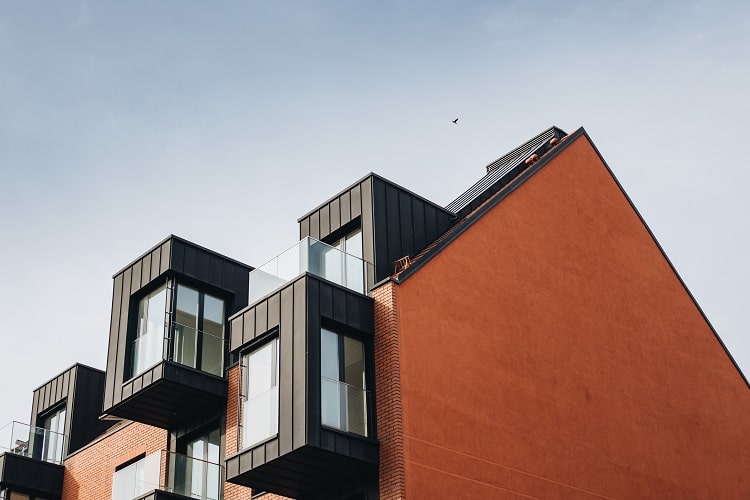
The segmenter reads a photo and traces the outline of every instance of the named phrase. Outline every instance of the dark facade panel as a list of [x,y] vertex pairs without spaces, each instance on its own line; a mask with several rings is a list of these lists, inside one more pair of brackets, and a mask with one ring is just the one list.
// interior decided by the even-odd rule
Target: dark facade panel
[[217,412],[226,404],[228,385],[225,379],[169,361],[163,361],[155,366],[124,384],[122,389],[123,401],[106,411],[111,415],[144,423],[161,428],[170,429],[185,421]]
[[[136,314],[138,301],[149,292],[171,279],[196,287],[205,292],[222,297],[225,301],[227,317],[246,306],[248,297],[248,277],[251,267],[175,236],[170,236],[114,276],[112,315],[103,411],[108,413],[126,399],[136,395],[149,385],[141,375],[130,382],[125,380],[128,372],[130,345],[134,339],[136,326],[129,316]],[[153,377],[153,372],[148,372],[148,376]]]
[[442,207],[374,174],[370,174],[299,219],[301,238],[308,236],[331,243],[357,227],[362,229],[363,259],[371,265],[367,280],[369,287],[393,274],[395,261],[405,256],[414,257],[454,224],[455,215]]
[[[365,261],[372,263],[374,259],[373,237],[372,230],[372,174],[370,174],[306,215],[299,219],[300,229],[300,239],[309,236],[330,243],[361,226],[363,233],[363,257]],[[374,281],[374,276],[368,276],[368,285],[372,285]]]
[[[321,423],[320,364],[320,329],[323,324],[364,340],[368,354],[368,366],[372,366],[373,299],[309,274],[305,274],[287,285],[277,293],[245,309],[232,318],[231,344],[236,354],[250,352],[263,344],[268,335],[278,335],[280,372],[279,383],[279,424],[277,437],[240,452],[226,459],[228,481],[295,497],[306,496],[322,490],[337,481],[377,471],[378,445],[376,440],[324,428]],[[246,325],[250,318],[257,323],[261,311],[268,318],[266,336],[248,338]],[[374,407],[369,405],[368,421],[374,423]],[[271,320],[271,311],[278,308],[278,323]],[[367,376],[371,387],[374,382],[373,372],[368,369]]]
[[455,220],[454,214],[439,206],[397,185],[376,176],[373,180],[373,195],[375,263],[376,282],[382,280],[393,274],[395,261],[406,256],[413,257],[425,248],[451,227]]
[[66,411],[64,431],[66,439],[63,454],[71,453],[82,447],[95,437],[106,430],[112,424],[98,420],[101,414],[105,381],[105,376],[103,371],[80,364],[76,364],[36,389],[33,396],[30,422],[32,426],[42,427],[45,419],[51,412],[56,411],[64,407]]
[[0,487],[8,488],[21,493],[36,495],[53,500],[60,499],[62,492],[64,468],[60,465],[50,463],[10,453],[2,453],[0,457]]

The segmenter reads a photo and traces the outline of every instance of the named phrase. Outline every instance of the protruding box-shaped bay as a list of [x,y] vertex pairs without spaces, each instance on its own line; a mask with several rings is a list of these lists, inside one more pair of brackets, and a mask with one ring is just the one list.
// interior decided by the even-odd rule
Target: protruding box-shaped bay
[[115,275],[109,349],[104,399],[104,413],[164,428],[168,428],[202,412],[209,412],[222,406],[227,396],[227,384],[224,372],[228,346],[227,317],[247,305],[249,266],[174,236],[165,240]]
[[370,476],[377,471],[378,460],[373,389],[374,383],[373,362],[373,299],[311,274],[307,272],[231,318],[231,350],[240,357],[241,397],[239,407],[241,427],[239,452],[229,457],[226,462],[227,481],[292,497],[305,497],[321,492],[331,484]]

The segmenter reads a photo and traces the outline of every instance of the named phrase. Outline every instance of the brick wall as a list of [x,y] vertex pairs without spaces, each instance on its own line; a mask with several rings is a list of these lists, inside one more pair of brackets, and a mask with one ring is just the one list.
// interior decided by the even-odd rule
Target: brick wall
[[406,497],[404,469],[404,449],[401,398],[399,343],[399,326],[397,310],[397,285],[392,282],[387,282],[373,291],[373,297],[375,301],[375,373],[377,420],[380,446],[379,487],[381,500],[402,499]]
[[115,467],[143,453],[147,455],[158,450],[167,449],[167,431],[143,424],[132,422],[110,430],[108,434],[65,459],[65,467],[62,500],[107,499],[111,498],[111,489]]

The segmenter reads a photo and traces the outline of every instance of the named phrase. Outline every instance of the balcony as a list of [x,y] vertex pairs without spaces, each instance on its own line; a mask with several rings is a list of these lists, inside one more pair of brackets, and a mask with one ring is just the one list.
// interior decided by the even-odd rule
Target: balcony
[[131,342],[130,349],[132,362],[131,367],[132,376],[122,386],[122,401],[106,412],[110,414],[163,428],[168,428],[203,411],[207,412],[224,405],[227,395],[227,383],[223,376],[227,340],[223,335],[223,325],[211,331],[204,331],[166,318],[170,316],[165,314],[164,319],[147,329],[144,334]]
[[238,414],[226,416],[241,422],[240,449],[226,458],[227,481],[233,483],[294,498],[312,498],[322,494],[333,484],[371,479],[377,476],[379,456],[372,388],[374,384],[374,302],[372,298],[308,271],[257,300],[231,319],[230,350],[240,358],[240,401]]
[[62,465],[65,436],[58,433],[17,422],[13,422],[0,429],[0,487],[30,492],[46,498],[59,498],[62,492],[63,470]]
[[303,273],[307,272],[362,294],[366,293],[367,274],[371,271],[371,266],[362,259],[310,237],[306,237],[293,246],[263,265],[249,273],[249,304],[253,304],[265,296],[289,282]]
[[187,498],[205,500],[220,500],[222,496],[222,465],[167,451],[162,449],[116,472],[113,477],[112,490],[112,500],[133,500],[137,498],[149,498],[154,500],[180,498]]

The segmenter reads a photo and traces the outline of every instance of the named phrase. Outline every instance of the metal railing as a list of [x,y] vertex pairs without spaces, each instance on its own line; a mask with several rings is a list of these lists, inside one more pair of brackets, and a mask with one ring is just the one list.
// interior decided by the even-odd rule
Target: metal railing
[[133,363],[132,378],[163,360],[173,361],[194,368],[198,368],[202,371],[219,376],[223,376],[224,356],[228,339],[171,320],[168,328],[158,329],[149,332],[134,340],[132,345]]
[[65,438],[63,434],[14,421],[0,429],[0,453],[12,453],[51,463],[62,464]]
[[310,237],[306,237],[265,264],[252,271],[249,276],[249,304],[252,304],[261,298],[284,285],[304,272],[308,272],[360,293],[366,293],[367,277],[370,266],[362,259]]
[[222,496],[222,465],[163,450],[151,454],[132,464],[115,472],[112,487],[112,500],[132,500],[144,494],[154,490],[164,491],[202,500],[220,500]]

